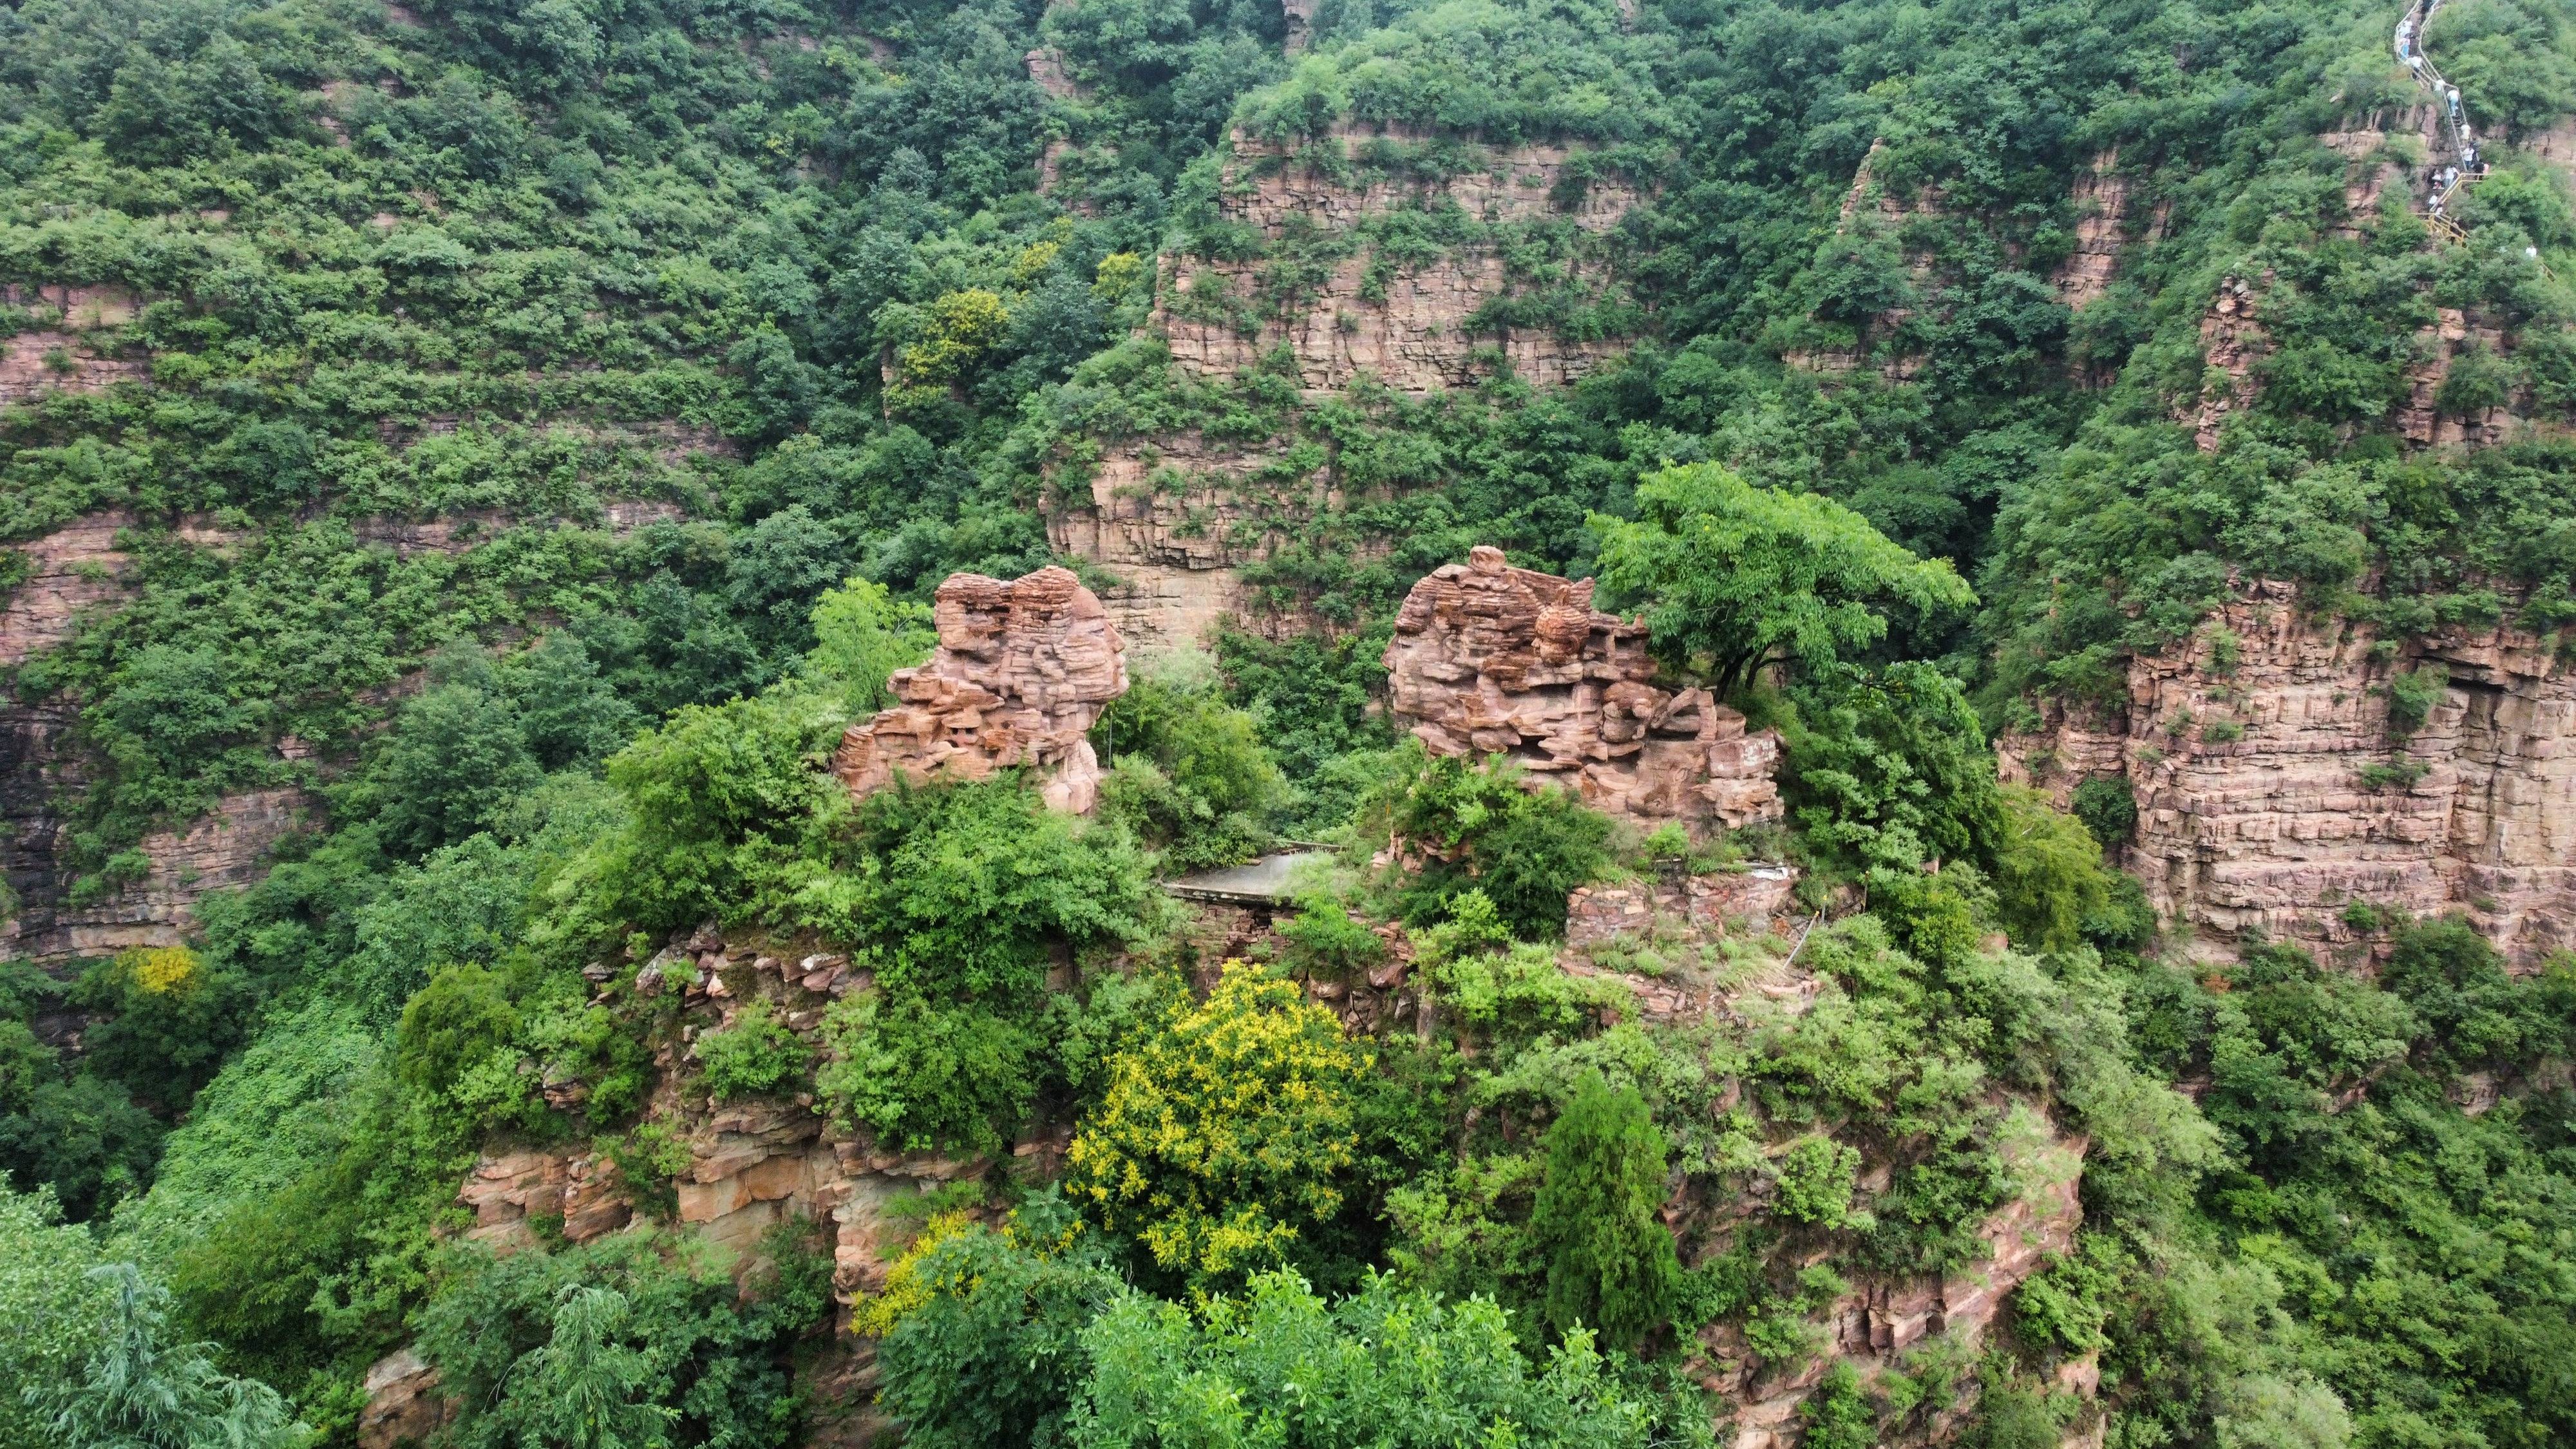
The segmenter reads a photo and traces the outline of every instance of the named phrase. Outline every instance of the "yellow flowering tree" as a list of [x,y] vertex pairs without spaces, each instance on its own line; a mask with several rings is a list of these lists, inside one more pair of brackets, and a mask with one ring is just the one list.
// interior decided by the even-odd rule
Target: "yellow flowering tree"
[[1302,1228],[1327,1222],[1343,1205],[1340,1177],[1354,1162],[1358,1141],[1352,1101],[1371,1060],[1348,1040],[1334,1015],[1306,1000],[1297,986],[1242,962],[1227,962],[1221,982],[1203,1005],[1177,1007],[1161,1033],[1113,1060],[1107,1097],[1069,1149],[1068,1195],[1111,1235],[1141,1243],[1158,1266],[1198,1283],[1237,1278],[1279,1261]]

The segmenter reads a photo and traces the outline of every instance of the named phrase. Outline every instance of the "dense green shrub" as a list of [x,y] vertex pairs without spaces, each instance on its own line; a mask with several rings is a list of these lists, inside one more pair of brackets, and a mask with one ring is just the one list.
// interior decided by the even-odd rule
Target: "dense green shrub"
[[1131,1293],[1114,1302],[1082,1335],[1090,1366],[1071,1417],[1071,1444],[1138,1449],[1174,1441],[1231,1443],[1259,1424],[1281,1425],[1280,1442],[1303,1449],[1356,1449],[1360,1445],[1431,1446],[1496,1440],[1548,1446],[1640,1446],[1648,1442],[1648,1407],[1619,1384],[1585,1333],[1556,1348],[1534,1374],[1498,1306],[1482,1298],[1455,1305],[1399,1290],[1384,1277],[1338,1305],[1328,1305],[1292,1274],[1255,1276],[1243,1298],[1215,1298],[1202,1315]]
[[2138,812],[2134,789],[2124,776],[2095,776],[2082,781],[2074,791],[2070,803],[2071,813],[2084,824],[2105,851],[2115,850],[2128,843],[2136,828]]
[[1826,498],[1763,489],[1714,464],[1657,473],[1637,487],[1638,521],[1598,516],[1592,526],[1602,534],[1600,579],[1614,600],[1640,603],[1657,649],[1670,663],[1704,670],[1724,698],[1769,664],[1792,661],[1811,676],[1872,647],[1887,634],[1887,611],[1901,608],[1920,618],[1973,605],[1974,595],[1945,560],[1925,562],[1885,538],[1856,513]]
[[1669,1194],[1665,1143],[1637,1092],[1594,1078],[1580,1086],[1546,1136],[1547,1171],[1533,1205],[1529,1228],[1532,1247],[1545,1260],[1544,1318],[1560,1335],[1591,1327],[1610,1346],[1631,1350],[1662,1327],[1673,1311],[1679,1270],[1672,1238],[1658,1214]]
[[1106,708],[1093,732],[1112,773],[1104,784],[1103,813],[1128,824],[1143,842],[1163,853],[1169,869],[1188,870],[1240,863],[1257,853],[1270,837],[1272,821],[1287,801],[1286,783],[1249,714],[1229,706],[1215,687],[1146,676]]
[[701,1034],[691,1050],[704,1069],[707,1089],[721,1100],[774,1092],[803,1078],[812,1064],[813,1051],[778,1017],[766,999],[748,1002],[727,1027]]
[[1391,771],[1362,807],[1372,828],[1424,857],[1401,885],[1399,895],[1406,920],[1417,925],[1435,922],[1465,893],[1480,890],[1508,928],[1526,940],[1550,940],[1563,934],[1567,894],[1609,867],[1610,822],[1559,787],[1528,791],[1517,768],[1498,760],[1482,764],[1455,757],[1434,758],[1410,743],[1396,754]]
[[788,1369],[793,1344],[829,1312],[829,1262],[797,1240],[793,1228],[763,1240],[767,1267],[750,1281],[748,1302],[723,1267],[694,1244],[626,1234],[567,1251],[468,1256],[458,1260],[420,1314],[419,1347],[462,1406],[451,1435],[462,1445],[566,1444],[600,1449],[659,1440],[780,1447],[794,1442],[798,1414]]
[[1089,1367],[1082,1333],[1124,1286],[1106,1238],[1084,1229],[1051,1193],[1022,1204],[1000,1233],[977,1226],[930,1240],[897,1266],[902,1283],[889,1287],[900,1311],[876,1350],[885,1385],[880,1402],[905,1425],[908,1442],[959,1449],[1003,1449],[1062,1442],[1063,1419]]

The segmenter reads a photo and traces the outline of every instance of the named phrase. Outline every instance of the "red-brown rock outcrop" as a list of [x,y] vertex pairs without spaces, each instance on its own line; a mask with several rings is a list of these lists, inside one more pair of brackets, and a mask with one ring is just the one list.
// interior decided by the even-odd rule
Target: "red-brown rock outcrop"
[[1745,718],[1699,689],[1659,688],[1643,625],[1591,608],[1593,585],[1507,565],[1499,548],[1477,547],[1466,565],[1447,565],[1416,583],[1401,608],[1386,655],[1391,710],[1437,755],[1501,753],[1528,770],[1532,781],[1566,783],[1599,809],[1646,825],[1676,820],[1694,828],[1749,825],[1783,813],[1773,775],[1781,751],[1775,731],[1747,732]]
[[888,684],[901,703],[847,729],[833,767],[854,794],[866,795],[901,775],[919,781],[941,773],[972,780],[1012,766],[1032,768],[1050,808],[1086,814],[1096,801],[1101,768],[1086,735],[1105,705],[1128,688],[1123,640],[1094,595],[1068,569],[1049,567],[1009,582],[974,574],[951,575],[934,595],[939,648],[926,665],[894,672]]
[[2261,383],[2254,366],[2270,351],[2269,335],[2257,318],[2257,295],[2244,278],[2230,278],[2223,282],[2198,329],[2205,364],[2200,393],[2179,418],[2194,430],[2196,444],[2204,453],[2216,449],[2222,425],[2231,415],[2250,409],[2259,397]]
[[[2576,941],[2576,677],[2543,639],[2507,628],[2453,631],[2393,652],[2370,624],[2303,616],[2292,584],[2252,581],[2186,644],[2130,663],[2126,701],[2094,714],[2058,710],[2041,731],[1999,741],[2006,778],[2035,781],[2065,799],[2087,777],[2125,777],[2137,797],[2140,821],[2126,861],[2159,912],[2203,959],[2226,959],[2251,932],[2317,949],[2363,951],[2376,939],[2354,904],[2466,916],[2521,970]],[[2387,685],[2396,674],[2431,669],[2447,681],[2423,726],[2404,736],[2391,729]]]

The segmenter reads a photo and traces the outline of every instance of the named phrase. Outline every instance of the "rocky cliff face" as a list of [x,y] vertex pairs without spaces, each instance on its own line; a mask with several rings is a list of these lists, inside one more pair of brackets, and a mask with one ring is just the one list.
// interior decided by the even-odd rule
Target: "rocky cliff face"
[[1101,769],[1086,736],[1104,705],[1127,689],[1124,642],[1097,598],[1066,568],[1048,567],[1009,583],[976,574],[954,574],[935,591],[935,618],[940,644],[929,664],[894,672],[889,686],[902,703],[846,730],[833,769],[855,794],[865,795],[900,775],[917,780],[943,773],[979,780],[1004,767],[1031,766],[1050,808],[1086,814],[1096,802]]
[[[1182,255],[1161,258],[1156,306],[1147,327],[1167,340],[1175,367],[1188,378],[1224,381],[1285,351],[1299,390],[1311,403],[1368,381],[1406,398],[1470,386],[1502,369],[1541,387],[1567,385],[1622,349],[1623,339],[1572,340],[1553,330],[1479,320],[1487,306],[1548,285],[1607,295],[1617,290],[1601,238],[1638,199],[1624,183],[1581,177],[1576,153],[1555,145],[1493,149],[1479,168],[1436,178],[1372,165],[1373,148],[1424,141],[1419,134],[1341,129],[1299,152],[1237,136],[1219,196],[1223,215],[1271,249],[1322,246],[1322,275],[1281,294],[1273,257],[1224,260]],[[1342,503],[1327,447],[1292,457],[1292,436],[1243,443],[1189,433],[1106,439],[1096,462],[1058,474],[1045,509],[1056,548],[1093,561],[1122,582],[1103,602],[1143,656],[1193,647],[1219,619],[1248,611],[1237,569],[1274,551],[1285,526]],[[1443,248],[1435,259],[1390,263],[1358,235],[1370,222],[1407,209],[1463,217],[1478,240]],[[1525,275],[1506,262],[1504,240],[1513,228],[1556,229],[1570,239],[1564,258]]]
[[1660,689],[1642,625],[1591,608],[1592,585],[1507,565],[1499,548],[1477,547],[1466,565],[1447,565],[1416,583],[1403,604],[1385,657],[1392,713],[1437,755],[1502,753],[1528,771],[1533,782],[1564,782],[1597,808],[1645,825],[1678,820],[1698,831],[1778,818],[1783,810],[1772,776],[1780,755],[1775,732],[1747,733],[1745,718],[1699,689]]
[[[2035,781],[2065,801],[2085,778],[2122,778],[2137,795],[2139,823],[2125,860],[2166,922],[2200,958],[2226,960],[2253,931],[2332,955],[2363,956],[2377,938],[2355,905],[2466,915],[2521,970],[2576,940],[2576,681],[2549,641],[2506,628],[2454,632],[2400,649],[2366,624],[2304,617],[2291,584],[2255,581],[2189,642],[2130,664],[2126,699],[2094,712],[2057,710],[2039,731],[1999,742],[2006,778]],[[2407,734],[2392,727],[2387,689],[2395,675],[2434,670],[2445,684],[2422,726]]]

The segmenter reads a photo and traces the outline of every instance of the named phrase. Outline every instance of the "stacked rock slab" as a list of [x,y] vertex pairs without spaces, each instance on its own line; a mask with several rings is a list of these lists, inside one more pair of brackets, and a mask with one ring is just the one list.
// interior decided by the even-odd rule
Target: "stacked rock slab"
[[936,591],[934,615],[939,645],[928,664],[894,672],[888,684],[901,703],[847,729],[834,761],[835,772],[855,795],[865,796],[901,775],[918,782],[942,773],[971,781],[1010,767],[1030,767],[1050,808],[1086,814],[1096,802],[1101,769],[1086,736],[1105,705],[1128,688],[1123,641],[1097,599],[1068,569],[1049,567],[1008,582],[977,574],[953,574]]
[[1775,731],[1748,732],[1743,715],[1714,701],[1703,688],[1659,688],[1644,626],[1592,608],[1593,585],[1507,565],[1499,548],[1472,549],[1467,565],[1446,565],[1415,584],[1399,613],[1386,655],[1391,708],[1435,755],[1502,753],[1526,769],[1534,783],[1563,782],[1597,808],[1644,824],[1677,821],[1696,830],[1715,824],[1736,827],[1780,817],[1782,808],[1773,775],[1781,750]]

